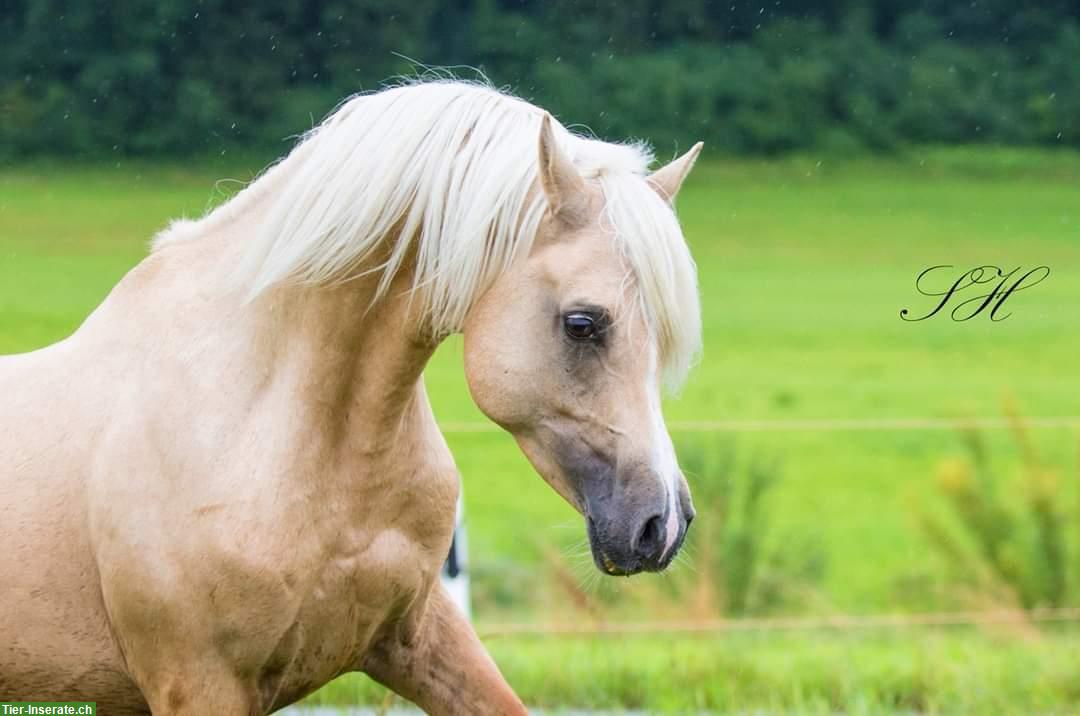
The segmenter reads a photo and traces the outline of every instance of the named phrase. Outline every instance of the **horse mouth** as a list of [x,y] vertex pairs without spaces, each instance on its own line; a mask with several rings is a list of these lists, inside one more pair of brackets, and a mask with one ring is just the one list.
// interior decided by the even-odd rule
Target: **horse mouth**
[[587,516],[586,521],[590,548],[594,563],[601,572],[613,576],[631,576],[644,570],[644,565],[637,559],[625,561],[611,555],[602,542],[595,522],[591,516]]

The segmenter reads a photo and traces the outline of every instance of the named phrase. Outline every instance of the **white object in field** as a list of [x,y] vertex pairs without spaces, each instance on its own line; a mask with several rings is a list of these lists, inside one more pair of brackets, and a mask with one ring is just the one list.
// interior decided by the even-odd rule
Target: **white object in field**
[[471,619],[466,532],[464,521],[464,506],[463,501],[459,495],[456,513],[455,528],[449,554],[443,566],[441,576],[443,584],[452,599],[461,610],[467,618]]

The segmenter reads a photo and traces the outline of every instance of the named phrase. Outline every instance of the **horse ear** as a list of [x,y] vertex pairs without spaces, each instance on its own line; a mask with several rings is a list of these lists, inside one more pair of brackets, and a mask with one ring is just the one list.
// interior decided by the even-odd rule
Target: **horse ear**
[[703,142],[697,142],[688,152],[652,173],[647,180],[666,202],[672,203],[683,182],[693,167],[698,156],[703,146]]
[[555,139],[550,114],[544,113],[539,140],[539,171],[542,187],[548,200],[553,215],[567,224],[577,226],[585,223],[588,204],[585,183],[570,159],[559,147]]

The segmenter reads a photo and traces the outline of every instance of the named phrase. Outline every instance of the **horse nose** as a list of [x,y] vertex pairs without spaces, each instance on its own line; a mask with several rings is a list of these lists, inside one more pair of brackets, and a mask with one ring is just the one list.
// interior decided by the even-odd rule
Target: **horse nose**
[[637,531],[633,546],[634,554],[648,564],[655,564],[659,562],[664,552],[665,544],[662,515],[656,514],[645,519]]

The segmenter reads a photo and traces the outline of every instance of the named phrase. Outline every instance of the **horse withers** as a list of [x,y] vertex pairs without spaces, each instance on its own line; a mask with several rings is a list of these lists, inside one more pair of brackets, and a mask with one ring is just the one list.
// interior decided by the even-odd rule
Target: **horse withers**
[[671,205],[701,146],[650,175],[648,153],[640,146],[610,144],[573,135],[537,107],[484,86],[442,81],[404,85],[348,101],[251,186],[200,220],[176,222],[70,338],[33,353],[0,358],[0,492],[4,497],[0,540],[0,698],[97,701],[102,714],[264,714],[293,702],[344,672],[361,670],[432,713],[525,713],[437,577],[453,532],[459,475],[424,394],[422,370],[441,339],[461,331],[469,390],[483,413],[511,433],[542,477],[583,515],[597,567],[617,576],[666,568],[678,550],[694,513],[661,413],[661,386],[679,384],[700,345],[696,272]]

